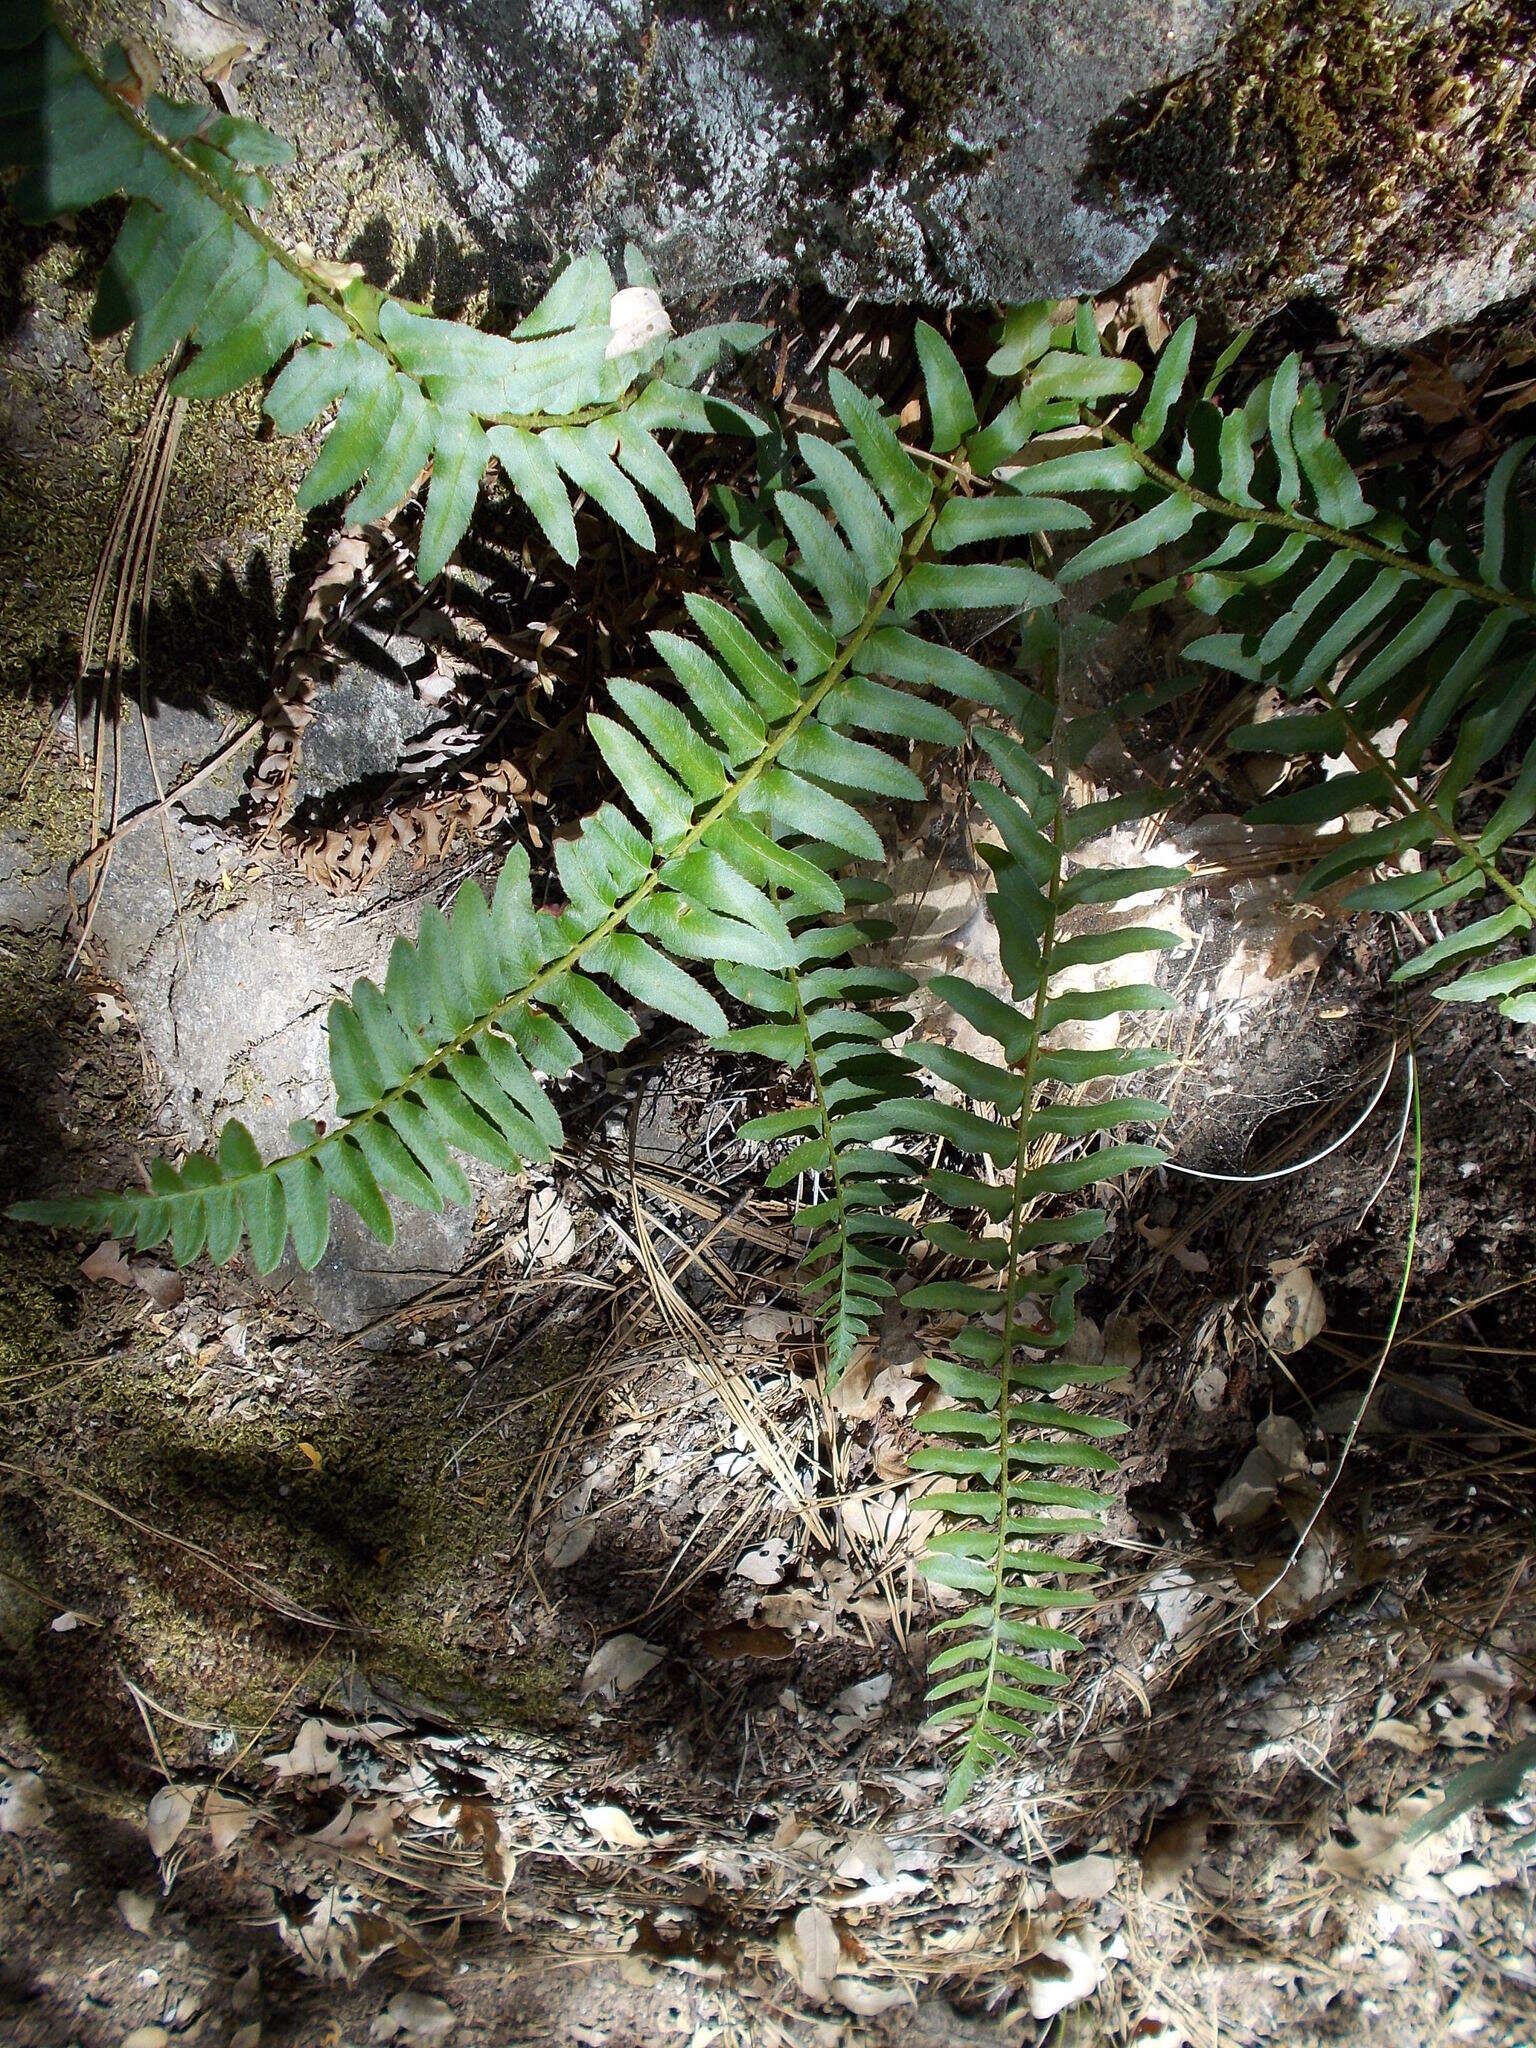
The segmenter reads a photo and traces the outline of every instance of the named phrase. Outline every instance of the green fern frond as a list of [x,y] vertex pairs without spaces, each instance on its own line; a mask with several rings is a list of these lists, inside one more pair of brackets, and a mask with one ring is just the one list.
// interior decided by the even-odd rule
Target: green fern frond
[[[985,850],[997,884],[988,900],[1014,1002],[947,975],[930,984],[998,1053],[981,1059],[939,1044],[921,1047],[917,1061],[965,1100],[901,1105],[895,1122],[938,1132],[963,1166],[929,1173],[925,1183],[940,1217],[971,1213],[1005,1234],[973,1237],[946,1219],[925,1226],[930,1244],[962,1267],[962,1277],[931,1280],[904,1296],[906,1307],[961,1319],[926,1366],[948,1403],[923,1414],[913,1469],[958,1481],[954,1491],[924,1494],[923,1506],[944,1518],[921,1567],[929,1582],[960,1596],[964,1611],[937,1624],[929,1728],[961,1743],[945,1802],[952,1811],[1036,1714],[1052,1712],[1062,1675],[1050,1659],[1078,1645],[1060,1616],[1091,1601],[1079,1584],[1090,1565],[1051,1546],[1090,1534],[1101,1509],[1092,1482],[1115,1467],[1106,1446],[1124,1426],[1062,1402],[1064,1392],[1112,1380],[1114,1371],[1065,1359],[1083,1267],[1048,1262],[1059,1249],[1091,1243],[1106,1226],[1099,1210],[1040,1215],[1041,1206],[1161,1160],[1157,1146],[1117,1138],[1124,1125],[1158,1121],[1166,1112],[1154,1099],[1098,1091],[1163,1062],[1156,1051],[1063,1046],[1059,1034],[1084,1019],[1167,1008],[1169,999],[1150,983],[1103,984],[1086,993],[1058,988],[1059,975],[1171,947],[1174,938],[1155,927],[1102,925],[1102,909],[1187,880],[1182,868],[1115,869],[1084,863],[1082,851],[1109,821],[1100,805],[1069,811],[1060,786],[1011,734],[979,735],[1000,780],[973,788],[1002,842]],[[1087,905],[1101,929],[1075,933]]]
[[918,1168],[905,1154],[880,1143],[891,1135],[885,1106],[920,1092],[919,1077],[890,1040],[911,1028],[912,1016],[889,1005],[914,990],[912,977],[853,958],[875,934],[864,924],[810,925],[796,936],[793,961],[777,975],[746,968],[721,968],[720,978],[731,994],[771,1020],[736,1029],[715,1042],[723,1050],[766,1054],[805,1078],[808,1101],[749,1121],[737,1135],[750,1142],[792,1141],[765,1176],[770,1190],[811,1179],[813,1199],[796,1208],[794,1226],[812,1239],[804,1263],[807,1292],[818,1302],[826,1338],[829,1381],[834,1385],[896,1289],[892,1275],[905,1266],[905,1245],[916,1233],[898,1211],[911,1197]]
[[[923,613],[980,600],[947,578],[932,583],[931,540],[945,500],[869,399],[834,374],[833,398],[848,444],[801,444],[828,506],[795,513],[803,546],[788,570],[737,541],[729,557],[752,618],[698,594],[685,599],[698,640],[658,630],[651,636],[676,692],[622,677],[609,684],[616,714],[593,713],[590,731],[631,812],[607,803],[554,852],[566,908],[534,913],[526,854],[510,856],[489,906],[474,882],[460,888],[450,920],[429,908],[417,944],[397,943],[382,991],[365,980],[331,1010],[328,1038],[339,1120],[334,1130],[298,1129],[292,1154],[263,1166],[243,1128],[227,1127],[214,1153],[156,1169],[147,1192],[21,1206],[16,1213],[36,1221],[104,1229],[147,1246],[170,1238],[177,1259],[233,1257],[245,1232],[264,1271],[281,1256],[287,1232],[305,1265],[324,1253],[333,1194],[387,1239],[391,1199],[433,1208],[468,1193],[455,1152],[508,1168],[545,1157],[560,1133],[543,1081],[566,1074],[588,1046],[615,1051],[638,1029],[629,1005],[641,1004],[712,1036],[727,1029],[718,1000],[690,970],[703,964],[770,1018],[760,1049],[794,1060],[811,1041],[829,1145],[837,1154],[830,1242],[836,1271],[831,1312],[835,1355],[841,1361],[883,1296],[887,1255],[874,1236],[900,1237],[888,1193],[903,1165],[856,1136],[876,1083],[895,1082],[875,1050],[893,1026],[867,1009],[878,978],[848,958],[854,931],[826,924],[868,892],[836,873],[854,862],[884,863],[885,847],[863,804],[920,800],[925,787],[902,752],[916,743],[958,744],[960,725],[916,689],[976,697],[1028,716],[1028,692],[922,635]],[[1054,587],[1024,568],[1011,574],[1015,602],[1050,602]],[[775,1025],[784,990],[798,1007],[795,1026]]]
[[[810,477],[806,491],[778,490],[772,506],[793,544],[787,579],[768,576],[763,560],[735,556],[741,580],[791,660],[816,665],[837,635],[850,635],[849,670],[784,757],[831,788],[847,787],[855,804],[918,798],[922,784],[877,744],[894,739],[944,749],[959,748],[965,731],[949,710],[913,693],[922,689],[1006,711],[1038,736],[1050,730],[1050,711],[1021,684],[911,627],[921,613],[1006,605],[1023,610],[1054,604],[1056,589],[1026,563],[974,563],[951,558],[1009,535],[983,516],[988,499],[952,496],[959,463],[924,474],[868,399],[835,371],[830,388],[844,443],[802,434],[797,447]],[[796,932],[793,959],[777,974],[743,965],[720,972],[729,991],[767,1019],[718,1041],[724,1048],[770,1055],[806,1079],[806,1101],[745,1126],[747,1140],[795,1140],[769,1171],[770,1188],[813,1179],[812,1199],[797,1209],[794,1224],[811,1240],[803,1264],[807,1290],[820,1304],[833,1385],[892,1296],[915,1232],[903,1214],[919,1171],[907,1141],[925,1131],[920,1077],[890,1040],[911,1028],[911,1016],[889,1004],[913,989],[909,977],[859,963],[857,952],[874,933],[867,922],[827,925],[827,905],[807,904],[810,920]],[[958,454],[977,421],[963,370],[937,330],[917,324],[933,454]],[[780,818],[836,842],[803,849],[840,878],[847,903],[880,901],[884,885],[846,875],[850,862],[882,860],[880,836],[824,799],[819,811],[804,805]],[[885,624],[871,607],[882,587],[889,595]]]
[[[1132,363],[1103,356],[1092,316],[1054,325],[1048,308],[1023,308],[1009,318],[994,364],[1024,381],[985,432],[995,463],[1029,457],[1007,482],[1041,513],[1105,493],[1131,511],[1058,566],[1061,584],[1175,549],[1174,572],[1139,592],[1139,606],[1179,596],[1231,628],[1196,640],[1186,654],[1251,682],[1275,682],[1296,710],[1234,734],[1233,745],[1344,768],[1259,805],[1252,820],[1326,828],[1330,836],[1307,885],[1313,892],[1356,881],[1346,907],[1400,912],[1433,911],[1475,894],[1500,897],[1499,908],[1408,963],[1403,979],[1464,965],[1532,929],[1536,883],[1498,857],[1507,840],[1536,816],[1536,741],[1530,744],[1503,804],[1481,830],[1464,822],[1464,801],[1478,779],[1527,734],[1536,700],[1536,595],[1530,527],[1516,499],[1531,442],[1516,443],[1496,463],[1481,506],[1481,548],[1416,533],[1398,515],[1377,510],[1326,425],[1324,396],[1292,356],[1230,409],[1188,391],[1195,322],[1187,320],[1165,344],[1149,382]],[[1450,1001],[1499,996],[1504,1014],[1522,1022],[1536,1014],[1536,962],[1525,956],[1462,974],[1436,991]],[[1371,881],[1369,871],[1437,845],[1452,850],[1448,863]],[[1027,444],[1064,427],[1075,431],[1064,452]],[[1362,833],[1344,822],[1360,809],[1378,813],[1384,822]]]
[[[256,219],[271,196],[262,170],[291,160],[289,146],[252,122],[150,95],[140,108],[116,88],[126,71],[119,55],[98,68],[34,0],[26,0],[0,47],[0,163],[24,169],[11,198],[25,219],[44,220],[119,195],[131,202],[99,289],[93,328],[100,335],[131,326],[127,364],[136,375],[154,369],[185,344],[193,353],[172,386],[181,397],[208,399],[261,380],[287,358],[264,403],[280,433],[303,433],[334,408],[335,420],[297,495],[303,509],[352,492],[345,516],[358,527],[386,517],[431,473],[419,545],[421,580],[437,575],[466,530],[492,461],[565,560],[577,558],[570,488],[583,492],[641,547],[656,546],[643,493],[691,528],[692,498],[658,433],[757,430],[751,416],[691,388],[725,353],[753,348],[768,330],[750,323],[727,323],[680,338],[610,327],[617,286],[599,255],[574,261],[508,338],[432,317],[360,281],[341,287],[279,243]],[[632,252],[631,286],[655,284]]]

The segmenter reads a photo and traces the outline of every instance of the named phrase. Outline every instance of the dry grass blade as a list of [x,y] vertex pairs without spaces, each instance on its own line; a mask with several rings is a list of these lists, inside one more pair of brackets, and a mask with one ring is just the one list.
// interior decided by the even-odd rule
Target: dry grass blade
[[[714,1394],[791,1511],[802,1521],[815,1542],[825,1548],[831,1540],[825,1519],[796,1476],[792,1452],[780,1442],[746,1378],[726,1370],[717,1358],[713,1333],[676,1286],[673,1274],[657,1251],[640,1190],[634,1176],[639,1097],[632,1106],[629,1128],[629,1197],[635,1244],[654,1303],[666,1327],[683,1343],[694,1370]],[[685,1249],[679,1272],[694,1260],[694,1250]]]
[[[66,971],[73,972],[87,944],[108,877],[119,826],[122,779],[122,674],[132,652],[137,648],[144,742],[157,796],[168,869],[180,925],[181,905],[162,787],[153,748],[145,698],[148,617],[156,554],[169,486],[187,405],[170,394],[174,363],[159,387],[99,558],[86,612],[75,685],[77,759],[83,759],[81,738],[87,697],[94,697],[90,834],[87,849],[70,877],[71,901],[76,940]],[[102,815],[108,746],[112,755],[110,812]],[[110,594],[112,612],[102,641],[101,620]],[[48,736],[46,729],[28,767],[34,767]],[[73,901],[76,882],[84,884],[84,902]]]

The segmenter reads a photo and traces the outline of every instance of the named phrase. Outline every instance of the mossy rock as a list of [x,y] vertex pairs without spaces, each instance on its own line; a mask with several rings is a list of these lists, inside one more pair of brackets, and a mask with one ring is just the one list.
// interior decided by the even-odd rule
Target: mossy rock
[[1189,288],[1247,317],[1263,315],[1299,292],[1314,292],[1347,314],[1370,310],[1404,287],[1425,283],[1473,250],[1536,183],[1536,23],[1520,0],[1466,0],[1452,10],[1393,4],[1393,0],[1260,0],[1212,61],[1123,111],[1098,137],[1100,164],[1115,188],[1156,196],[1172,208],[1165,236],[1187,265]]

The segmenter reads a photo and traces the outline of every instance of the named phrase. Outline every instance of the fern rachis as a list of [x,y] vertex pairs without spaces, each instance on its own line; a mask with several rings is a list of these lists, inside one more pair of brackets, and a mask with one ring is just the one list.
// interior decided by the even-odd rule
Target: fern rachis
[[[1051,711],[1019,683],[919,629],[935,611],[1047,608],[1059,593],[1018,547],[1069,540],[1061,583],[1173,549],[1181,568],[1140,600],[1183,597],[1229,626],[1188,651],[1248,682],[1275,677],[1297,709],[1258,743],[1303,759],[1349,751],[1355,780],[1283,794],[1269,814],[1327,823],[1368,798],[1390,822],[1326,850],[1313,884],[1342,880],[1439,839],[1456,855],[1447,869],[1365,882],[1350,900],[1371,909],[1435,908],[1491,886],[1506,907],[1427,949],[1404,972],[1456,971],[1446,995],[1500,997],[1512,1018],[1536,1015],[1536,962],[1487,956],[1532,929],[1533,883],[1499,856],[1536,811],[1536,748],[1480,831],[1464,815],[1467,789],[1520,731],[1536,692],[1536,598],[1512,500],[1523,450],[1505,457],[1488,492],[1479,562],[1415,538],[1368,506],[1293,358],[1236,408],[1186,399],[1193,326],[1168,341],[1135,418],[1136,366],[1102,355],[1090,312],[1065,325],[1038,306],[1009,314],[991,372],[1022,385],[993,412],[934,330],[917,328],[933,461],[914,459],[872,401],[833,374],[837,438],[801,437],[797,470],[728,553],[736,606],[691,596],[696,638],[653,636],[670,681],[616,679],[591,732],[621,791],[555,852],[566,908],[535,913],[526,856],[511,854],[490,904],[472,882],[329,1018],[337,1127],[296,1126],[295,1150],[268,1165],[238,1122],[179,1169],[157,1162],[147,1192],[23,1206],[19,1213],[230,1259],[249,1234],[257,1267],[322,1255],[335,1196],[387,1239],[393,1199],[435,1208],[468,1195],[458,1153],[509,1168],[546,1157],[563,1133],[545,1083],[633,1036],[637,1002],[804,1075],[806,1099],[748,1128],[778,1145],[772,1185],[822,1173],[821,1198],[802,1209],[808,1290],[822,1301],[834,1375],[890,1297],[915,1237],[906,1197],[922,1192],[929,1249],[967,1269],[926,1280],[906,1301],[947,1320],[929,1368],[947,1402],[926,1415],[918,1468],[957,1480],[925,1569],[972,1604],[936,1630],[935,1725],[963,1736],[952,1800],[1050,1698],[1071,1633],[1036,1617],[1082,1604],[1083,1560],[1046,1547],[1085,1533],[1116,1428],[1058,1397],[1106,1376],[1062,1359],[1083,1269],[1035,1260],[1092,1241],[1101,1219],[1036,1209],[1159,1156],[1141,1143],[1062,1151],[1159,1115],[1155,1101],[1081,1094],[1152,1065],[1147,1052],[1064,1050],[1055,1035],[1080,1017],[1159,1004],[1143,984],[1065,997],[1054,977],[1162,942],[1141,928],[1072,936],[1073,913],[1179,879],[1170,872],[1085,870],[1084,839],[1126,805],[1069,810],[1054,773]],[[133,326],[129,366],[144,369],[186,344],[180,390],[203,395],[279,371],[265,404],[283,432],[335,418],[303,489],[306,505],[352,492],[349,519],[381,518],[430,472],[420,569],[438,569],[464,529],[492,460],[562,555],[576,551],[569,491],[581,490],[638,545],[656,543],[642,493],[687,525],[693,502],[657,436],[747,423],[692,388],[722,349],[750,346],[762,330],[736,326],[614,349],[615,280],[597,257],[572,264],[510,336],[483,334],[330,277],[287,252],[255,221],[281,147],[254,127],[156,100],[138,109],[27,1],[0,33],[0,151],[33,169],[22,199],[43,214],[121,192],[131,205],[103,290],[102,326]],[[957,748],[963,735],[930,691],[989,707],[1011,724],[979,736],[997,777],[975,796],[998,832],[991,904],[1014,1002],[947,979],[933,985],[999,1050],[994,1060],[895,1044],[907,982],[858,963],[869,895],[849,866],[884,859],[870,804],[922,794],[895,740]],[[731,1031],[697,964],[761,1020]],[[941,1138],[947,1161],[921,1177],[907,1142]],[[1086,539],[1096,493],[1130,515]],[[1007,1232],[977,1239],[951,1219],[979,1214]],[[924,1094],[924,1070],[965,1101]]]
[[[854,790],[914,799],[923,789],[906,764],[853,732],[954,737],[953,721],[879,680],[881,672],[983,688],[987,672],[928,650],[911,625],[930,604],[976,602],[959,563],[925,586],[931,535],[944,501],[867,399],[836,377],[833,391],[856,457],[813,455],[843,503],[847,544],[824,517],[798,572],[811,596],[828,601],[826,618],[767,557],[738,541],[730,556],[744,592],[784,659],[738,614],[703,596],[687,601],[701,643],[658,633],[655,644],[681,690],[681,706],[648,685],[616,679],[610,688],[626,722],[594,713],[592,734],[644,829],[607,804],[555,852],[569,907],[557,913],[533,913],[526,855],[513,852],[489,906],[473,882],[461,888],[450,921],[429,909],[416,947],[398,944],[382,991],[365,981],[332,1009],[329,1036],[341,1124],[333,1130],[300,1129],[295,1150],[266,1168],[243,1126],[228,1126],[214,1156],[193,1155],[179,1172],[161,1162],[148,1194],[26,1205],[20,1213],[158,1242],[169,1235],[179,1256],[233,1256],[245,1229],[263,1270],[277,1261],[290,1226],[300,1260],[311,1265],[325,1248],[331,1193],[346,1201],[380,1237],[392,1230],[386,1195],[431,1206],[466,1194],[454,1150],[511,1168],[559,1141],[559,1122],[536,1075],[568,1072],[579,1049],[554,1012],[598,1050],[615,1050],[637,1027],[601,983],[708,1033],[726,1025],[717,1001],[679,962],[723,962],[770,977],[834,959],[847,940],[814,922],[845,906],[837,880],[796,846],[813,838],[832,842],[832,863],[882,857],[883,846],[858,807],[829,786],[846,775]],[[845,1274],[880,1263],[852,1240],[838,1194]],[[1043,580],[1020,567],[1013,587],[1053,596]],[[847,601],[856,586],[864,598],[856,620]],[[883,623],[898,610],[908,622],[898,632]]]
[[[1004,844],[986,849],[997,885],[989,904],[1016,1004],[945,976],[932,985],[1000,1052],[995,1062],[924,1047],[918,1059],[995,1110],[996,1120],[929,1103],[925,1116],[961,1158],[1005,1160],[1004,1185],[948,1169],[928,1180],[943,1212],[977,1211],[1008,1226],[1001,1257],[944,1223],[928,1226],[929,1239],[946,1255],[979,1264],[977,1278],[922,1284],[905,1297],[909,1308],[961,1314],[966,1319],[929,1361],[928,1373],[954,1405],[928,1411],[913,1468],[960,1480],[960,1490],[923,1497],[946,1521],[922,1566],[929,1581],[976,1601],[961,1616],[939,1622],[934,1633],[953,1638],[930,1662],[934,1731],[963,1737],[946,1803],[963,1802],[982,1770],[1027,1730],[1018,1716],[1052,1711],[1060,1674],[1037,1657],[1077,1647],[1071,1632],[1032,1616],[1089,1604],[1089,1595],[1069,1584],[1091,1567],[1039,1544],[1089,1534],[1099,1506],[1087,1479],[1114,1469],[1103,1444],[1123,1426],[1064,1406],[1054,1397],[1074,1385],[1102,1384],[1113,1371],[1050,1359],[1069,1339],[1083,1268],[1034,1264],[1044,1249],[1091,1243],[1105,1220],[1092,1209],[1059,1219],[1032,1217],[1034,1203],[1160,1160],[1155,1146],[1113,1142],[1097,1153],[1042,1162],[1040,1147],[1164,1115],[1157,1101],[1116,1095],[1062,1109],[1051,1099],[1062,1076],[1076,1088],[1146,1070],[1158,1056],[1115,1048],[1062,1055],[1053,1036],[1085,1012],[1080,1001],[1053,992],[1057,974],[1089,957],[1100,967],[1174,941],[1154,928],[1116,926],[1085,943],[1065,937],[1062,923],[1086,901],[1112,905],[1152,887],[1177,887],[1183,871],[1067,868],[1097,825],[1092,806],[1073,819],[1058,785],[1004,734],[980,735],[1002,784],[977,786]],[[1114,1009],[1128,1013],[1167,1006],[1155,987],[1121,983],[1105,991]],[[1026,1300],[1046,1314],[1025,1316]]]

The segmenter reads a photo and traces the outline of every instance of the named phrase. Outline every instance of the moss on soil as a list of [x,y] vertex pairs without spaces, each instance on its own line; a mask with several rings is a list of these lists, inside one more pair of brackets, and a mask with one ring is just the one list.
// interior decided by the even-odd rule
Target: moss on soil
[[[558,1721],[569,1670],[521,1649],[501,1620],[515,1575],[515,1503],[545,1426],[534,1403],[516,1440],[491,1432],[456,1459],[475,1422],[463,1419],[464,1377],[432,1353],[367,1359],[324,1333],[288,1323],[281,1296],[236,1274],[193,1274],[186,1305],[159,1316],[137,1290],[85,1283],[67,1239],[0,1221],[0,1459],[41,1472],[37,1480],[0,1472],[0,1573],[100,1618],[104,1627],[64,1638],[42,1636],[0,1683],[25,1716],[46,1715],[58,1657],[81,1656],[81,1739],[93,1768],[105,1768],[122,1692],[113,1664],[192,1717],[256,1727],[297,1684],[317,1693],[343,1664],[488,1726],[537,1727]],[[101,1159],[102,1140],[120,1151],[145,1122],[139,1049],[131,1031],[105,1037],[88,994],[63,979],[57,942],[7,934],[0,977],[0,1206],[45,1152],[62,1179],[121,1179],[126,1163]],[[338,1635],[286,1620],[166,1536],[202,1546],[225,1567],[343,1625]],[[246,1364],[221,1345],[218,1311],[236,1303],[252,1334]],[[528,1389],[566,1368],[562,1357],[529,1356]],[[192,1357],[176,1337],[183,1326],[203,1333]],[[66,1489],[71,1484],[102,1496],[117,1515]]]
[[[117,208],[96,207],[67,227],[27,229],[0,203],[0,269],[11,336],[0,357],[0,675],[8,694],[55,683],[71,667],[98,557],[156,389],[156,379],[128,376],[120,339],[92,344],[86,334],[95,281],[115,233]],[[309,457],[309,444],[264,436],[260,389],[187,410],[157,555],[156,591],[171,604],[156,621],[151,677],[195,684],[212,640],[221,644],[232,625],[218,601],[209,634],[207,591],[229,575],[249,585],[254,561],[263,611],[270,614],[304,527],[293,496]],[[277,185],[270,217],[275,232],[292,242],[308,236],[336,257],[382,232],[413,274],[426,265],[431,283],[461,300],[472,287],[451,238],[432,228],[442,208],[419,166],[377,131],[339,132],[337,105],[299,69],[267,75],[257,66],[248,82],[252,111],[298,141],[301,160]],[[195,98],[204,90],[169,43],[154,0],[75,0],[61,11],[87,45],[135,35],[163,65],[168,91]]]
[[[42,1440],[63,1451],[70,1477],[162,1535],[154,1538],[64,1487],[26,1487],[47,1527],[43,1548],[6,1568],[108,1621],[112,1656],[151,1692],[190,1716],[246,1727],[261,1725],[298,1683],[317,1694],[332,1671],[354,1664],[372,1681],[488,1726],[541,1727],[558,1722],[569,1669],[510,1648],[476,1605],[504,1606],[516,1495],[524,1462],[493,1437],[456,1477],[445,1474],[445,1460],[469,1432],[459,1414],[464,1382],[430,1358],[380,1362],[387,1381],[319,1415],[264,1403],[257,1414],[210,1414],[206,1397],[188,1397],[200,1367],[175,1348],[136,1341],[61,1380],[55,1394],[4,1432],[11,1459]],[[7,1267],[25,1260],[32,1271],[16,1315],[0,1324],[6,1356],[34,1361],[57,1305],[41,1272],[51,1264],[45,1240],[0,1246]],[[341,1624],[339,1635],[286,1619],[165,1537],[197,1543],[225,1567]],[[67,1258],[52,1261],[59,1294],[74,1277]]]
[[1343,271],[1342,303],[1367,307],[1412,279],[1422,264],[1463,254],[1536,168],[1536,21],[1521,0],[1466,0],[1450,19],[1380,0],[1261,0],[1213,60],[1124,114],[1100,148],[1113,178],[1173,200],[1177,239],[1199,268],[1209,264],[1223,275],[1222,296],[1246,313],[1268,310],[1323,268]]
[[[128,376],[119,339],[91,344],[86,335],[101,236],[56,235],[40,246],[0,207],[0,268],[20,264],[19,301],[28,310],[29,334],[7,352],[0,381],[0,676],[11,699],[45,678],[50,689],[73,668],[90,588],[122,485],[154,398],[155,380]],[[280,586],[289,554],[303,531],[293,495],[305,460],[300,443],[260,440],[260,392],[250,391],[187,410],[156,556],[156,591],[189,600],[160,611],[150,656],[167,673],[205,662],[209,638],[193,595],[226,562],[260,549],[269,557],[270,581]]]
[[26,845],[28,864],[37,869],[74,858],[85,844],[90,819],[86,779],[45,752],[31,768],[33,754],[48,718],[45,707],[0,690],[0,819],[7,838],[16,837]]

